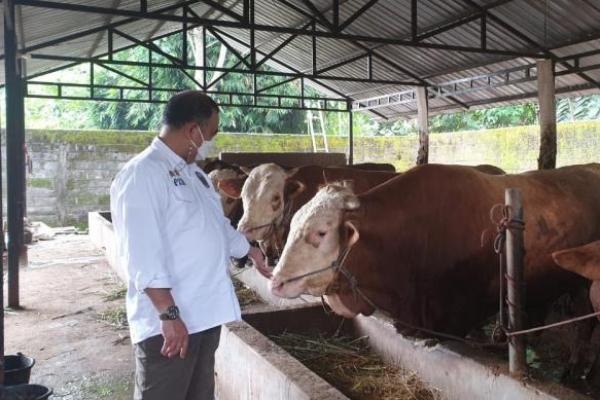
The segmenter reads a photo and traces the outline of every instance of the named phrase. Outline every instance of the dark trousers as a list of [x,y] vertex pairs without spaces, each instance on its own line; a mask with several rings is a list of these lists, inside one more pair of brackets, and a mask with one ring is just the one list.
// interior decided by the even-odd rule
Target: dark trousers
[[208,330],[190,335],[187,355],[184,360],[177,356],[171,359],[160,354],[164,339],[162,335],[154,336],[135,345],[134,350],[136,361],[135,387],[134,400],[214,400],[214,355],[219,343],[221,327],[219,326]]

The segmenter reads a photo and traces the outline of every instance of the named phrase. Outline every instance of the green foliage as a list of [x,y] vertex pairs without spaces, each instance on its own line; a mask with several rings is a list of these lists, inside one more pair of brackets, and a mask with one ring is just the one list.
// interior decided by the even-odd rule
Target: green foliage
[[491,129],[512,126],[516,126],[531,125],[535,123],[537,114],[536,105],[532,103],[527,103],[522,105],[516,105],[472,111],[458,113],[437,115],[430,119],[430,130],[433,132],[451,132],[463,130],[468,130]]
[[566,121],[587,120],[600,119],[600,96],[594,96],[572,97],[562,98],[557,101],[556,109],[557,119],[560,122]]
[[38,188],[51,189],[53,186],[53,182],[51,179],[41,178],[29,178],[27,184],[31,187]]

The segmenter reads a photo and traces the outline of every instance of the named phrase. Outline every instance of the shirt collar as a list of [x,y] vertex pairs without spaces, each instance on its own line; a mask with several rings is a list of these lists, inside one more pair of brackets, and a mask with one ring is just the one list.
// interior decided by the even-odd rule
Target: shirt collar
[[151,144],[152,149],[158,152],[165,160],[169,162],[170,167],[176,169],[181,170],[188,164],[158,137],[155,137]]

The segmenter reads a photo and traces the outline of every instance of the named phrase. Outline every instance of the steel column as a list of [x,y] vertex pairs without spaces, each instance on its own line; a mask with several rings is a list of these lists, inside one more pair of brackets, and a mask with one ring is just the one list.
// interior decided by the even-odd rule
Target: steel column
[[354,154],[353,149],[354,145],[353,128],[353,121],[352,102],[348,102],[347,108],[348,108],[349,125],[348,148],[348,165],[353,165],[354,159]]
[[22,76],[22,63],[18,56],[15,17],[15,4],[13,0],[4,0],[4,34],[5,60],[6,100],[6,131],[7,169],[8,243],[8,307],[19,308],[19,262],[21,251],[23,247],[23,221],[25,206],[24,192],[25,188],[25,158],[24,152],[25,140],[24,117],[24,82]]

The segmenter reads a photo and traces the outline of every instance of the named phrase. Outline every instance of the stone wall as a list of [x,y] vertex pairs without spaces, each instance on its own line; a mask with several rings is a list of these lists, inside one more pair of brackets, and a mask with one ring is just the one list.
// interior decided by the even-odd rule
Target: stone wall
[[[27,134],[28,149],[32,160],[32,170],[28,177],[28,216],[54,224],[71,224],[85,221],[88,211],[109,208],[109,184],[123,164],[149,144],[155,134],[151,132],[77,131],[45,131],[29,130]],[[430,162],[474,165],[486,163],[495,165],[514,173],[536,168],[539,143],[538,128],[534,126],[471,132],[432,134],[430,141]],[[558,124],[558,165],[565,165],[600,161],[600,121]],[[411,167],[416,157],[417,145],[417,135],[396,137],[365,137],[355,138],[355,162],[391,162],[401,171]],[[217,138],[217,149],[224,151],[312,151],[310,136],[281,135],[220,134]],[[347,148],[347,137],[330,137],[329,142],[331,151],[345,152]],[[5,180],[3,188],[6,193]]]

